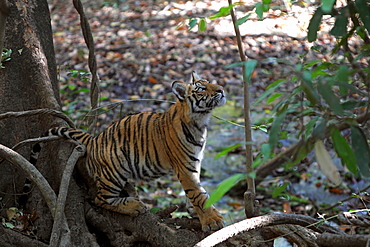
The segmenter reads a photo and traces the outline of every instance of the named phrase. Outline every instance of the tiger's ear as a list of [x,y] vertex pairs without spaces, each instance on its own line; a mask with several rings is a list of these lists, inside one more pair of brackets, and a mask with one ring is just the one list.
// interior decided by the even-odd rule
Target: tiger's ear
[[194,70],[192,73],[191,83],[194,83],[196,81],[201,80],[201,78]]
[[180,101],[183,101],[185,98],[186,91],[187,87],[186,86],[183,82],[179,81],[174,81],[172,84],[172,90],[173,92]]

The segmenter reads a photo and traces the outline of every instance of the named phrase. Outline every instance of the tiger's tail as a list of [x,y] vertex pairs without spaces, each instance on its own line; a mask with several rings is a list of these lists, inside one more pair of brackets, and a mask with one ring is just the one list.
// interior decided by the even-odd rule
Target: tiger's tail
[[[81,144],[87,145],[92,141],[93,137],[89,134],[72,128],[62,127],[56,127],[51,129],[50,129],[41,135],[40,137],[55,136],[57,136],[62,137],[66,139],[71,139],[76,141]],[[37,162],[39,155],[43,145],[43,143],[36,143],[32,148],[30,158],[29,160],[31,164],[35,166]],[[31,190],[31,185],[32,181],[28,178],[27,177],[24,185],[23,188],[23,195],[20,196],[19,200],[19,204],[24,206],[27,200],[27,195]]]
[[[53,136],[57,136],[62,137],[66,139],[70,139],[76,141],[81,144],[87,145],[92,141],[93,137],[93,136],[80,130],[75,129],[66,127],[56,127],[50,129],[44,133],[41,137]],[[38,143],[33,146],[31,153],[30,162],[30,163],[34,165],[37,163],[38,157],[42,147],[42,143]]]

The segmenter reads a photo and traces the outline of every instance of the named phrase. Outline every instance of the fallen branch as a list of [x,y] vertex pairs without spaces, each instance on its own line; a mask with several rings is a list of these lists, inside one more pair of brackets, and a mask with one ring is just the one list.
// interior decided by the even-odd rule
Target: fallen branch
[[342,235],[344,233],[333,227],[329,225],[323,224],[325,222],[320,221],[308,216],[300,215],[284,214],[278,214],[266,215],[247,219],[231,225],[224,228],[212,234],[204,239],[200,242],[195,245],[195,247],[211,247],[228,239],[242,232],[244,232],[259,228],[283,224],[291,224],[303,226],[313,230],[320,233],[328,232],[329,233]]

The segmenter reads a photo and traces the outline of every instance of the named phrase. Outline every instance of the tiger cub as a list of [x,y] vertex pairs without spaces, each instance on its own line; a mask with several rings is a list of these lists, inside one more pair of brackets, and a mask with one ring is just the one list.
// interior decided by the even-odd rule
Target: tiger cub
[[[225,94],[222,86],[211,84],[193,72],[190,85],[176,80],[172,84],[172,90],[178,100],[164,113],[154,113],[144,112],[127,116],[95,137],[76,129],[61,127],[51,129],[43,136],[60,136],[68,139],[72,139],[86,146],[86,170],[96,185],[97,192],[95,203],[103,208],[124,214],[135,216],[147,210],[145,204],[139,199],[135,190],[128,180],[130,178],[137,180],[149,181],[170,173],[174,171],[182,185],[188,199],[192,205],[191,209],[199,216],[203,231],[217,230],[223,227],[223,218],[213,206],[203,209],[208,196],[207,192],[200,186],[200,168],[206,141],[207,127],[213,108],[225,105],[226,99]],[[35,163],[41,146],[36,144],[33,149],[33,163]],[[120,193],[125,190],[126,194]]]

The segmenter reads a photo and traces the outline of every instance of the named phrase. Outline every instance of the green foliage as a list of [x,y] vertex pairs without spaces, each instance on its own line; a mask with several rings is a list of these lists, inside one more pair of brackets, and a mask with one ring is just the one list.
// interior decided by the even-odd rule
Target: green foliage
[[369,172],[370,164],[370,150],[369,146],[368,141],[364,132],[361,128],[355,126],[351,126],[351,133],[352,149],[356,158],[357,165],[360,172],[363,176],[370,177],[370,170]]
[[[236,22],[236,25],[241,25],[248,21],[254,11],[257,15],[260,20],[263,20],[263,13],[268,11],[270,7],[271,0],[262,0],[262,2],[260,2],[256,3],[254,10],[249,12],[243,17],[239,18]],[[226,6],[220,8],[218,12],[212,15],[207,17],[210,20],[212,20],[230,15],[231,9],[239,5],[243,5],[245,3],[241,2],[237,2],[233,4]],[[207,25],[206,18],[202,17],[198,18],[190,18],[187,26],[189,31],[198,25],[198,29],[201,33],[202,32],[207,30]],[[247,64],[247,66],[252,66],[253,61],[251,64]],[[182,27],[183,25],[182,23],[178,28]]]
[[231,68],[243,66],[244,68],[244,75],[247,80],[248,83],[251,83],[251,77],[254,70],[257,65],[257,61],[252,59],[248,59],[247,61],[241,62],[233,63],[229,65],[225,66],[225,68]]
[[[73,119],[83,119],[88,112],[88,110],[80,109],[76,110],[78,107],[83,109],[82,101],[78,99],[79,95],[84,94],[90,93],[90,88],[87,87],[89,80],[90,82],[91,73],[84,70],[79,70],[71,69],[68,67],[63,68],[68,71],[67,73],[68,79],[62,82],[60,88],[60,92],[63,105],[63,112],[69,116],[73,116]],[[84,128],[81,125],[80,128]],[[82,86],[80,85],[82,81]]]
[[89,82],[91,74],[91,73],[84,70],[69,70],[71,71],[67,73],[67,76],[80,79],[81,80],[85,83]]
[[245,174],[241,173],[238,173],[228,178],[221,182],[217,188],[212,194],[207,201],[204,208],[208,208],[209,207],[214,203],[220,200],[224,194],[228,192],[233,186],[243,179],[245,179]]
[[2,64],[2,63],[10,60],[11,58],[12,51],[13,50],[9,49],[4,48],[2,52],[1,58],[0,61],[0,68],[5,68]]
[[[290,77],[279,79],[269,85],[266,89],[253,104],[253,106],[265,102],[272,105],[271,118],[264,123],[269,135],[268,143],[261,145],[259,153],[254,161],[254,167],[266,162],[275,156],[284,139],[294,139],[300,142],[295,151],[290,157],[286,157],[287,161],[284,165],[290,167],[303,159],[314,149],[326,172],[337,183],[341,181],[338,171],[332,160],[333,155],[338,156],[343,164],[355,176],[370,177],[370,155],[368,127],[357,122],[359,116],[368,113],[370,109],[369,93],[370,87],[369,81],[370,75],[370,69],[363,66],[363,59],[369,62],[368,58],[370,54],[370,11],[369,0],[357,0],[339,8],[335,7],[336,0],[322,0],[313,15],[308,27],[307,40],[312,43],[317,40],[323,17],[330,16],[335,18],[335,22],[329,33],[337,38],[338,42],[332,51],[323,54],[324,48],[317,44],[312,47],[310,52],[317,52],[328,57],[341,53],[343,56],[327,60],[322,59],[310,61],[305,55],[301,56],[301,62],[296,64]],[[253,12],[249,12],[237,21],[237,26],[246,22],[254,12],[261,19],[270,6],[270,0],[264,0],[257,3]],[[215,196],[211,196],[212,200],[209,204],[215,202],[230,188],[237,178],[231,177],[219,185]],[[231,64],[226,68],[244,66],[245,76],[250,79],[253,71],[257,65],[257,61],[250,61]],[[216,14],[211,16],[210,19],[220,18],[229,14],[234,5],[221,8]],[[351,49],[349,39],[359,37],[365,43],[360,49]],[[287,183],[275,189],[273,197],[284,195]],[[218,156],[224,155],[243,144],[237,144],[224,149]],[[289,130],[289,124],[293,122],[297,125],[295,131]],[[284,88],[289,88],[289,92],[284,92]],[[349,129],[344,133],[343,129]],[[294,85],[293,90],[290,85]],[[325,142],[328,139],[332,141]]]
[[334,128],[331,136],[333,143],[335,149],[338,155],[341,159],[343,164],[345,164],[350,171],[354,174],[357,174],[357,168],[355,156],[353,151],[352,150],[350,145],[346,140],[341,134],[339,130],[336,128]]

